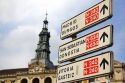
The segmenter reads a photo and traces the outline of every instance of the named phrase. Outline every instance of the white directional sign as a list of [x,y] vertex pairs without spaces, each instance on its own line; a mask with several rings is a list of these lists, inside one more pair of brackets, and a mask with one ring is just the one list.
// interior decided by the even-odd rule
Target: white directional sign
[[66,65],[59,67],[58,68],[58,74],[57,83],[62,83],[62,82],[64,83],[70,81],[70,82],[76,80],[82,79],[94,76],[98,76],[103,75],[103,76],[105,75],[109,75],[113,70],[113,57],[112,52],[105,52],[107,53],[103,53],[99,55],[97,55],[93,57],[88,58],[77,62]]
[[101,22],[107,19],[112,16],[112,3],[111,5],[112,0],[105,0],[101,2],[87,10],[76,16],[68,20],[61,25],[61,39],[64,39],[71,36],[72,35],[84,30],[99,23],[100,22]]
[[100,50],[107,47],[111,46],[113,42],[113,41],[112,37],[113,39],[112,28],[113,30],[112,25],[109,25],[103,28],[93,32],[87,35],[72,41],[65,44],[59,47],[59,54],[58,58],[59,62],[63,62],[67,60],[72,59],[77,57],[87,55],[85,54],[91,53],[95,51]]

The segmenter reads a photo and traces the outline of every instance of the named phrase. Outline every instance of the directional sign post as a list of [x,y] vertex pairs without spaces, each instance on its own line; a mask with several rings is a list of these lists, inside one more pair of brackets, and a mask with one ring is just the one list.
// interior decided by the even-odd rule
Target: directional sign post
[[109,25],[99,30],[93,32],[87,35],[77,39],[73,41],[67,43],[59,47],[59,54],[58,58],[59,62],[63,62],[67,60],[68,60],[81,56],[83,56],[89,53],[95,52],[95,51],[103,49],[112,45],[113,42],[112,25]]
[[112,0],[105,0],[101,2],[87,10],[76,16],[68,20],[61,25],[61,39],[64,39],[73,35],[86,29],[99,23],[100,22],[101,22],[108,19],[108,18],[112,16]]
[[58,76],[57,83],[63,83],[67,82],[71,81],[69,82],[76,80],[84,79],[90,77],[104,75],[102,76],[107,75],[109,75],[113,70],[113,57],[112,52],[105,52],[107,53],[103,53],[89,58],[76,62],[66,65],[59,67],[58,68]]

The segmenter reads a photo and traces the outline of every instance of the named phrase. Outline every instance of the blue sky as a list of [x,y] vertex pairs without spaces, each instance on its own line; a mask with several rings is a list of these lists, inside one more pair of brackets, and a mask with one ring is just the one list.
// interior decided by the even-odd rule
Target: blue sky
[[[101,0],[51,0],[4,0],[0,0],[0,69],[17,68],[27,67],[31,59],[35,57],[36,53],[35,54],[35,50],[37,47],[38,39],[38,35],[39,33],[42,29],[42,21],[44,20],[46,11],[47,10],[48,12],[49,30],[51,34],[50,43],[51,48],[51,52],[50,56],[52,61],[56,64],[57,64],[58,51],[58,47],[63,44],[71,40],[71,39],[62,40],[60,39],[60,35],[61,23],[82,12],[101,1]],[[125,8],[125,0],[113,0],[113,17],[110,19],[93,27],[78,34],[78,37],[82,36],[93,31],[103,27],[109,24],[113,24],[114,28],[114,42],[113,46],[107,49],[89,55],[91,56],[97,53],[97,54],[102,52],[109,51],[109,50],[114,52],[114,58],[122,62],[125,62],[125,50],[124,52],[125,46],[125,42],[124,44],[125,38],[124,36],[125,32],[125,14],[124,16]]]

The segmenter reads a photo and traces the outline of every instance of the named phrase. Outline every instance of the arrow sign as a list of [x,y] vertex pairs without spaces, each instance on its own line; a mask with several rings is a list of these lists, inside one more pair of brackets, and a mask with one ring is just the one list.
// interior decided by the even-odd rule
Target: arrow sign
[[104,43],[106,39],[104,38],[107,37],[108,39],[108,36],[104,31],[100,39],[100,40],[104,39],[103,40]]
[[101,63],[100,64],[100,68],[103,64],[103,70],[105,70],[105,66],[106,64],[109,65],[109,63],[104,57]]
[[112,30],[112,25],[110,25],[103,27],[103,28],[88,34],[82,37],[75,40],[69,42],[65,44],[60,46],[59,49],[59,53],[58,58],[59,62],[63,62],[69,60],[79,57],[87,55],[89,53],[95,52],[96,51],[101,50],[108,47],[112,45],[113,42],[112,37],[113,37]]
[[64,39],[72,36],[73,35],[74,35],[91,27],[98,24],[99,23],[104,21],[108,19],[112,16],[112,5],[111,7],[112,3],[111,4],[112,0],[104,0],[99,3],[90,8],[83,12],[75,16],[68,20],[63,23],[62,22],[61,29],[61,36],[60,34],[61,39]]
[[[113,70],[113,57],[112,52],[106,52],[98,55],[96,55],[92,57],[86,58],[82,60],[72,63],[68,64],[58,67],[58,72],[57,83],[67,83],[71,82],[75,80],[84,79],[90,78],[96,76],[101,76],[99,75],[104,76],[109,75]],[[103,66],[104,68],[101,67]],[[106,65],[107,63],[107,67]]]
[[106,8],[108,11],[108,7],[104,4],[100,12],[100,14],[103,10],[103,16],[105,13]]

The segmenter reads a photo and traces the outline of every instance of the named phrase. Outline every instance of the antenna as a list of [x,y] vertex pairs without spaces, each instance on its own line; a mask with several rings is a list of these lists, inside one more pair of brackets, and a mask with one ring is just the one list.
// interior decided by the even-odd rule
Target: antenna
[[45,18],[47,21],[47,16],[48,14],[46,10],[46,18]]

